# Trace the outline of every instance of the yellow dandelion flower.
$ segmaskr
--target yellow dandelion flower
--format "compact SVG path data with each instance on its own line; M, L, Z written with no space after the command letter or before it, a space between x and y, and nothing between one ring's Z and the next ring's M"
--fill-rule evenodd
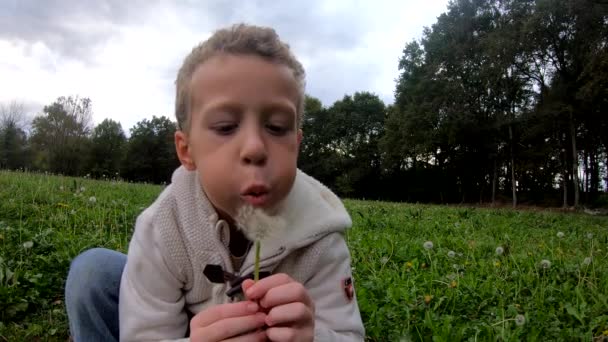
M450 288L455 288L457 287L457 283L454 279L449 285Z
M427 264L426 263L422 263L421 266L422 269L426 269L427 268Z
M407 263L406 261L406 266L407 268L411 268L413 267L413 263L409 261Z
M501 265L500 261L495 261L494 265L496 266L494 267L500 267Z
M608 336L608 329L607 329L603 331L603 335L606 336Z
M60 203L62 202L56 204L58 205L58 206L67 208L68 206L69 208L69 205L65 203Z
M424 298L424 302L427 304L429 304L433 297L434 296L429 295L425 295Z

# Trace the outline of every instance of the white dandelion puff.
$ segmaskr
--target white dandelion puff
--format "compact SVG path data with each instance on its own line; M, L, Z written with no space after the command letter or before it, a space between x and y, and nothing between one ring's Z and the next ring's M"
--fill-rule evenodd
M380 261L381 261L382 264L386 264L388 262L388 258L386 257L382 257Z
M594 237L593 233L587 233L587 239L593 239L593 235Z
M262 240L266 239L272 236L275 236L285 229L286 223L284 219L280 216L271 216L262 209L254 207L250 205L245 205L239 210L236 218L237 226L251 241Z
M515 322L517 326L523 326L525 324L526 320L524 315L520 314L519 314L515 316Z
M87 189L83 186L80 187L80 192L83 192Z
M91 196L91 198L90 196L88 200L89 202L89 203L93 204L97 203L95 202L97 201L95 196Z
M455 252L450 250L447 254L449 258L453 258L457 255L456 254Z
M504 248L502 246L498 246L495 251L496 254L500 256L501 255L504 253Z
M560 231L558 232L556 233L558 234L556 234L559 239L560 237L560 239L564 237L564 233Z
M23 248L25 249L29 249L33 247L33 241L26 241L28 242L23 243Z
M433 248L434 246L432 241L426 241L425 243L424 241L423 247L428 250L434 249Z
M76 214L76 212L73 208L70 212L71 216L72 215Z
M586 257L585 259L584 257L583 263L582 261L583 265L589 266L587 265L590 265L592 262L592 258L590 257Z
M551 266L551 262L548 260L544 259L542 260L541 260L540 264L541 268L545 269L549 269Z
M254 277L255 282L259 280L261 242L271 236L278 234L286 228L286 221L279 215L273 216L269 215L263 210L249 205L245 205L239 209L236 220L237 226L249 239L255 243L255 254Z
M64 186L63 185L59 187L60 191L63 191L64 190Z

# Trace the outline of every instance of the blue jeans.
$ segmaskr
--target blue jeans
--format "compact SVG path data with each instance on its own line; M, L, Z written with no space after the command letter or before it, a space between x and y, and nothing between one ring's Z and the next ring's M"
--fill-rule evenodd
M69 322L71 336L75 342L115 341L119 341L119 316L118 305L120 282L122 274L127 258L124 254L107 249L95 248L86 251L76 257L71 264L65 288L65 301Z

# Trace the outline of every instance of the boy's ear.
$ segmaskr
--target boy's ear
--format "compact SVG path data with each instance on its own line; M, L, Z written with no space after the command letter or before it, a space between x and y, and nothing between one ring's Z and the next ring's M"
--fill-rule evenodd
M302 129L298 129L297 135L297 139L298 149L300 145L303 138L303 133Z
M196 169L196 166L192 157L191 152L189 146L188 138L187 134L180 130L175 132L174 137L175 144L177 155L181 163L187 170L192 171Z

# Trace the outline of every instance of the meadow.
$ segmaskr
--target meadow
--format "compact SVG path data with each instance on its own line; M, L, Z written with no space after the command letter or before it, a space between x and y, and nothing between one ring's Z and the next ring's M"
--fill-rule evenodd
M608 341L608 217L546 211L478 208L455 206L439 206L346 200L345 204L355 222L346 236L352 254L355 289L369 341L579 341ZM104 247L126 252L135 218L163 190L160 186L0 171L0 341L66 341L69 335L63 299L63 287L71 259L90 247Z

